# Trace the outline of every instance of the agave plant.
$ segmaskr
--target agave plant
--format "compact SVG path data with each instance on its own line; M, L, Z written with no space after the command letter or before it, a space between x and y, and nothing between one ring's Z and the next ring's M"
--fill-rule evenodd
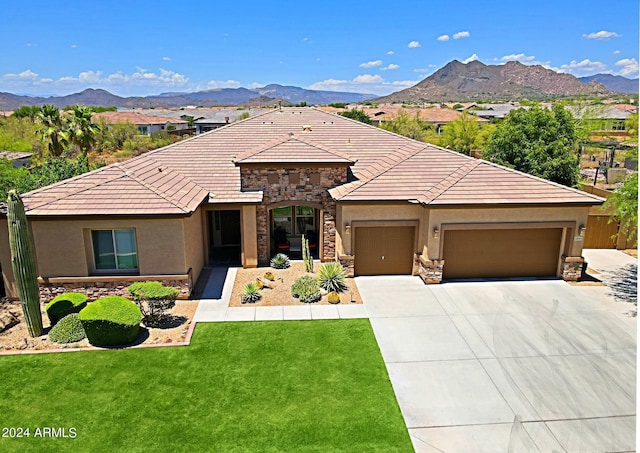
M344 292L347 288L346 281L346 274L342 265L338 262L330 262L322 265L319 270L317 278L318 280L319 286L327 291Z
M282 253L277 253L271 260L270 264L272 268L277 269L285 269L290 267L290 261L287 255L286 255Z
M248 303L255 303L261 300L262 296L260 293L260 289L256 283L251 282L246 284L243 288L241 297L243 304Z

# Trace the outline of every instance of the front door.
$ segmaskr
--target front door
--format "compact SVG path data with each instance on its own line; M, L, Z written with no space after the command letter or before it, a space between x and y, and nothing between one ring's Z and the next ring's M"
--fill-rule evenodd
M241 264L241 229L240 210L217 210L209 212L210 247L209 258L210 263L214 265L237 265Z

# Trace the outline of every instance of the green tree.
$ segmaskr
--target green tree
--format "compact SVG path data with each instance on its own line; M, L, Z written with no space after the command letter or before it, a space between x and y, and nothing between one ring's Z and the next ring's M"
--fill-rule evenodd
M551 110L535 106L528 110L522 109L512 110L496 128L489 138L483 157L496 163L571 187L576 186L579 178L578 139L572 115L560 105L554 105Z
M625 120L625 129L629 135L630 140L637 144L638 137L638 133L639 121L638 112L636 112L631 115Z
M45 104L37 114L36 119L39 127L37 132L41 139L47 145L50 156L60 157L68 144L68 137L63 118L59 110L56 106L49 104Z
M613 209L613 215L616 220L620 221L621 226L620 230L627 235L628 240L631 241L637 236L638 218L638 173L634 173L608 198L603 207L604 209L608 208Z
M380 128L420 141L426 141L433 135L434 127L419 117L419 112L416 113L415 117L411 117L405 110L400 110L398 112L393 120L381 123Z
M494 127L490 125L482 127L478 124L477 117L467 113L463 112L458 118L443 127L443 135L441 141L441 145L462 153L468 155L472 149L483 149L490 132Z
M355 108L341 113L342 116L370 125L372 124L371 118L362 110L356 109Z
M70 143L77 146L85 157L96 142L96 137L99 132L99 125L92 122L92 109L82 105L76 105L72 107L72 115L67 118L67 136Z
M35 121L37 114L40 112L41 108L37 106L25 106L18 107L18 109L14 110L11 116L15 118L28 118L32 120L30 121Z

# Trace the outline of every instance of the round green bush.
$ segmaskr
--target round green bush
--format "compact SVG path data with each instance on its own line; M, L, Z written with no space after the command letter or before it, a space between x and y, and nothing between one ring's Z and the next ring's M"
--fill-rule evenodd
M61 319L49 332L49 339L54 342L59 343L70 343L79 341L85 338L86 335L81 322L78 318L78 313L72 313Z
M86 333L87 338L92 345L99 346L110 346L130 344L137 338L142 318L141 310L136 304L121 296L107 296L87 305L79 314L79 318Z
M52 299L45 307L45 310L50 321L51 326L55 326L57 322L72 313L79 313L87 304L87 296L84 294L73 292L61 294Z

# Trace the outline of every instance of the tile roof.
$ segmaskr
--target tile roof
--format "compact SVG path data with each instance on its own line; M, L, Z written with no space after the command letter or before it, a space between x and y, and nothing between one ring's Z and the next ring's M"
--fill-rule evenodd
M28 152L20 152L4 151L0 151L0 158L9 160L13 160L29 158L33 156L33 154Z
M313 108L284 108L276 109L148 153L120 164L116 164L25 194L24 199L30 215L155 214L186 214L194 211L200 203L253 203L262 201L261 191L242 192L238 163L262 163L284 161L351 164L352 179L346 184L329 191L335 199L346 201L418 201L428 205L495 204L601 204L603 199L484 161L410 139L330 113ZM311 126L306 133L302 126Z
M127 111L123 112L114 112L108 111L106 112L95 113L92 117L92 121L96 121L102 119L108 124L122 123L126 123L128 122L137 125L163 125L168 123L175 124L187 124L187 121L178 118L158 116L151 116L136 112Z
M353 165L355 162L338 152L331 150L304 137L295 136L292 132L272 142L265 145L261 145L255 149L249 151L238 156L234 163L239 164L300 163L319 164L340 164Z

